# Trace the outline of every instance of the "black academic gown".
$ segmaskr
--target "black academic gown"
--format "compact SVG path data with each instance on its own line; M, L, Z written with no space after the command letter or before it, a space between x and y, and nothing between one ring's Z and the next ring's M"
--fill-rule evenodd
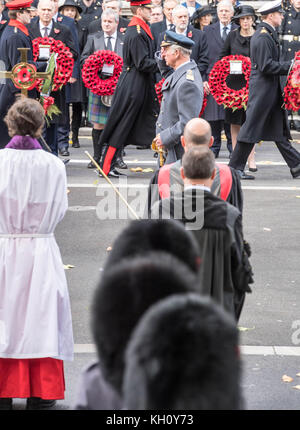
M159 202L153 209L153 215L162 218L166 217L176 218L176 214L180 215L179 221L183 223L187 229L191 230L199 244L201 262L199 272L200 281L199 293L210 296L221 305L238 320L242 310L246 292L251 292L249 284L253 283L252 272L243 236L242 221L242 216L238 209L207 191L198 189L193 187Z
M100 145L108 144L112 148L121 148L127 145L134 145L150 147L152 141L155 136L155 124L158 116L159 106L155 91L154 82L154 73L158 70L154 55L152 40L144 30L139 26L134 25L127 28L125 35L123 50L123 55L124 65L113 98L107 122L100 139Z

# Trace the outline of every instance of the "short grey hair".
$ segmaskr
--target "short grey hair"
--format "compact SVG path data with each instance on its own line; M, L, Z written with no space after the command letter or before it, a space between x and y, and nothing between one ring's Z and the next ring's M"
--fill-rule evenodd
M232 13L234 13L234 8L232 2L228 0L221 0L217 5L217 13L221 7L224 6L229 6L230 10L231 8Z
M190 57L190 56L192 52L192 50L175 44L171 45L170 46L171 50L174 52L175 50L179 50L184 57Z
M181 4L177 5L172 11L172 17L174 17L177 13L178 12L182 10L183 10L188 13L187 14L189 17L189 13L187 8Z
M117 13L112 9L108 8L108 9L103 10L101 17L101 20L103 16L113 16L116 23L120 22L119 21L119 14Z
M105 4L109 3L113 1L117 1L118 3L119 8L121 11L122 7L122 0L103 0L103 5L107 5Z

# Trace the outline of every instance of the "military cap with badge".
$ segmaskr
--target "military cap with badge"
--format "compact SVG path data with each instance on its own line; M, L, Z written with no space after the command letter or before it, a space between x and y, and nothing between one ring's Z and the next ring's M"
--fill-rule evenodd
M165 47L173 45L177 45L187 49L192 49L192 48L195 44L195 42L189 38L181 34L179 34L169 30L167 30L164 35L164 37L161 43L161 47Z

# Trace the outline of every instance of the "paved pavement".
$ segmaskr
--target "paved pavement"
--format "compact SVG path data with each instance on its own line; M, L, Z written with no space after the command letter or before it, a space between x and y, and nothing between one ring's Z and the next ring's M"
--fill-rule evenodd
M241 337L243 372L242 386L246 407L250 409L299 409L300 402L300 284L300 179L293 180L288 169L273 143L264 143L256 149L258 170L255 181L243 181L245 205L244 212L244 235L251 245L253 254L251 259L255 277L252 294L248 295L239 324ZM81 369L96 358L90 327L90 314L93 295L110 247L118 235L128 223L129 219L99 219L98 214L105 209L112 216L113 207L105 208L103 204L103 189L104 179L98 177L95 171L85 168L89 161L84 153L85 149L92 153L92 142L88 131L82 130L79 149L70 148L70 160L67 166L69 193L69 209L65 217L56 230L56 238L60 248L64 264L74 266L66 270L71 300L75 343L75 360L65 364L66 388L66 399L57 403L57 409L72 409L76 398L78 379ZM144 196L152 172L134 172L126 170L127 187L120 188L130 194L127 199L133 203L138 189ZM128 145L125 158L130 168L137 167L155 169L156 161L151 150L140 150ZM224 143L218 162L228 163L228 155ZM24 401L19 400L16 405L17 409L24 409ZM282 382L283 375L291 376L292 382ZM295 147L300 151L300 143L295 143Z

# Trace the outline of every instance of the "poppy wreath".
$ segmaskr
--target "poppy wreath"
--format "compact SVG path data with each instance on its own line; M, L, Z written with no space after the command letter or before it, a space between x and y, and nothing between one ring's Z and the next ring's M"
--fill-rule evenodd
M122 70L123 64L123 59L113 51L105 50L98 50L89 56L84 63L82 70L82 77L85 87L89 89L93 93L99 96L108 96L113 95L120 75ZM113 65L114 67L113 75L107 79L101 79L98 74L103 68L104 64Z
M60 40L56 40L51 37L39 37L32 40L33 52L33 57L34 61L37 61L39 56L39 45L50 45L50 55L53 51L58 54L56 61L56 67L53 80L52 91L56 91L60 89L64 85L68 82L73 73L74 59L72 54L69 48ZM37 79L35 87L40 91L41 91L42 86L44 79Z
M159 82L155 84L155 89L159 104L161 104L162 96L162 86L165 80L163 77ZM199 115L200 118L203 114L207 104L207 96L205 92L204 91L203 100L201 111Z
M226 108L230 108L234 111L243 108L246 110L248 100L249 88L249 80L251 69L251 62L249 57L238 55L230 55L223 58L215 63L209 75L209 86L211 94L219 105L222 105ZM226 79L230 73L230 62L231 60L242 61L242 72L246 81L246 85L240 90L235 90L227 86Z
M286 85L284 89L284 101L286 110L297 111L300 109L300 51L295 52L295 60L292 68L288 76Z

